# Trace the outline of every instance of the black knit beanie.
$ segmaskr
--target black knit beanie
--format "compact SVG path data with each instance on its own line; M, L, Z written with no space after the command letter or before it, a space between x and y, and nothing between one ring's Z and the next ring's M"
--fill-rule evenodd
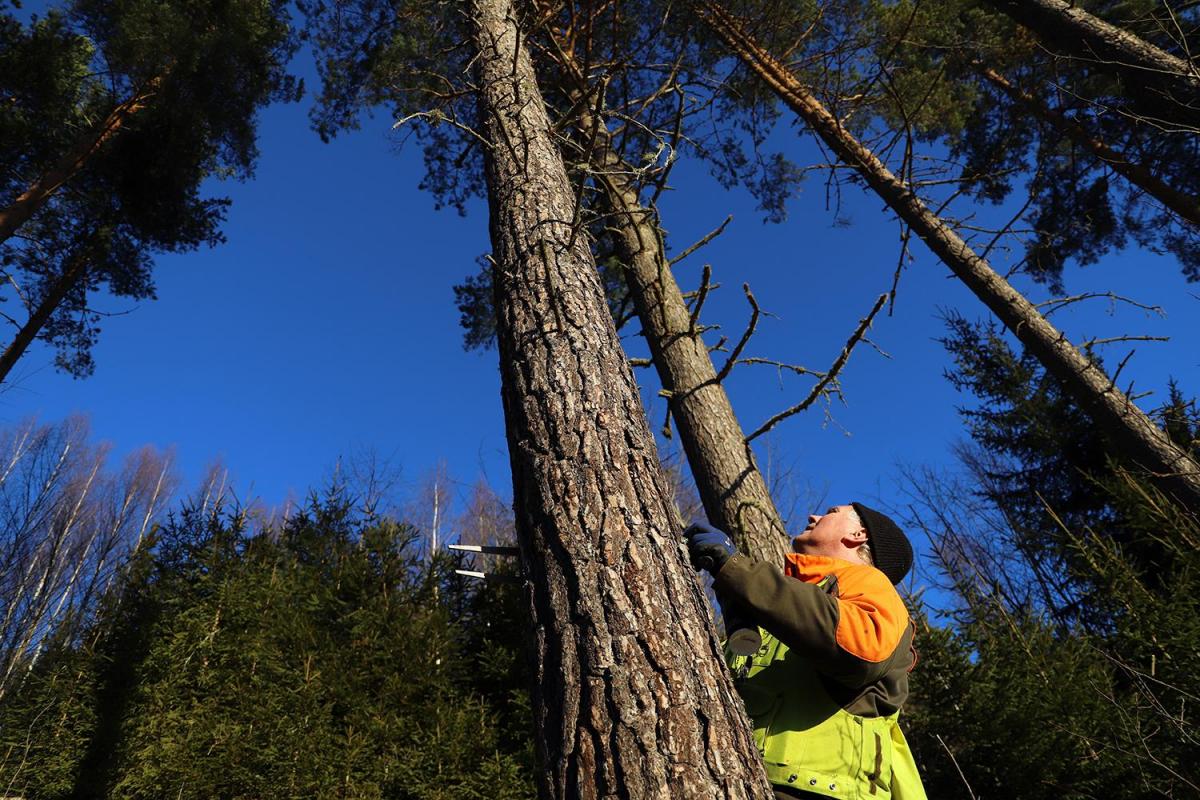
M913 555L911 545L904 533L889 517L860 503L851 503L867 531L874 566L884 573L896 585L905 577L912 565Z

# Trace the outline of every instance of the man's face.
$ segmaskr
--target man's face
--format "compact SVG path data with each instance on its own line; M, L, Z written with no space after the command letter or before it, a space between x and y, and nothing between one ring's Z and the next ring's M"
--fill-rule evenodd
M792 540L792 549L798 553L812 555L826 555L844 559L866 540L866 531L857 513L851 505L832 506L823 514L809 514L807 527Z

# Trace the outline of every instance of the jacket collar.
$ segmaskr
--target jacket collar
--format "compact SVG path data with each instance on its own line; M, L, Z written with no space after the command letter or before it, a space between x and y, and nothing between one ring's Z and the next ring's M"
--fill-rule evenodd
M867 565L862 563L855 563L827 556L790 553L785 556L784 572L787 576L801 580L808 583L817 583L829 575L837 575L860 568L871 568Z

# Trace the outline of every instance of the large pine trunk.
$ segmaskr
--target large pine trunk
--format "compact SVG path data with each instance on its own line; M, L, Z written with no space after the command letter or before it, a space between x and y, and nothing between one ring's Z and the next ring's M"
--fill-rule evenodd
M1160 179L1144 166L1130 160L1126 156L1083 128L1080 124L1048 106L1041 100L1017 86L991 67L980 67L979 72L983 77L1017 103L1062 132L1074 142L1110 165L1112 169L1131 183L1149 194L1182 219L1194 225L1200 226L1200 198L1177 190Z
M514 486L514 508L534 619L536 671L534 694L537 745L544 762L540 795L549 798L768 798L771 794L739 699L723 664L703 594L688 564L638 392L611 319L585 235L574 230L575 202L525 47L521 41L510 0L470 0L469 13L472 20L486 158L502 388Z
M654 212L642 206L631 177L634 171L615 150L605 121L586 111L580 117L580 129L595 142L591 156L594 178L602 189L601 210L612 218L610 226L616 229L619 254L626 267L625 276L649 348L708 520L733 535L740 549L759 560L782 564L789 542L788 533L772 499L703 340L671 270Z
M1193 128L1200 127L1200 71L1185 60L1163 50L1129 31L1108 23L1066 0L985 0L992 6L1035 33L1048 49L1080 60L1125 82L1126 94L1136 107L1143 108L1160 122L1173 122Z
M851 165L889 206L1039 360L1092 419L1114 436L1124 455L1145 469L1157 484L1194 512L1200 512L1200 466L1127 397L1095 362L1086 357L1033 306L930 209L867 148L852 135L787 68L757 45L734 16L712 3L703 2L704 19L734 54L775 92L846 164Z

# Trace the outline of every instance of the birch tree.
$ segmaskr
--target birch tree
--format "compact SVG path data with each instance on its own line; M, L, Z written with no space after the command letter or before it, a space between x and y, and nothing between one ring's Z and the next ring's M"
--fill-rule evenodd
M98 601L133 552L137 551L158 521L176 486L170 457L148 448L132 453L117 471L108 467L108 448L89 443L87 424L74 417L56 425L39 425L31 420L4 431L0 438L0 599L0 697L34 665L50 633L67 638L87 625Z

